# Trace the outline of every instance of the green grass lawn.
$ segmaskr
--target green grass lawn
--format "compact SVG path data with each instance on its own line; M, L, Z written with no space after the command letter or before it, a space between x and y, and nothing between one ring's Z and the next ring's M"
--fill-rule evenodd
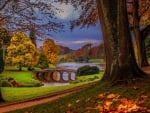
M88 83L100 80L102 78L103 72L101 72L98 74L90 75L86 76L76 77L78 78L74 81L70 83L70 85L63 86L59 86L43 87L16 87L18 88L10 87L3 87L1 88L3 97L7 102L10 102L22 100L34 98L40 96L45 95L56 92L68 89L82 85ZM14 71L14 67L11 71L9 67L9 72L8 70L4 71L4 73L0 75L1 78L7 78L11 77L15 79L18 82L25 85L26 86L36 86L35 84L41 83L37 80L33 79L33 73L24 69L22 70L24 71Z
M18 71L16 67L7 67L5 71L1 74L0 75L1 78L10 78L10 77L15 79L13 80L15 80L19 83L25 86L33 86L37 84L39 84L41 83L37 80L33 79L33 72L27 70L27 68L23 68L23 70L22 71Z
M119 85L115 86L112 87L108 82L102 81L99 82L95 85L91 86L88 88L84 89L79 92L63 97L54 101L38 105L23 109L9 112L7 113L26 113L24 112L31 113L101 113L100 110L102 110L105 109L100 107L104 107L106 108L109 106L113 107L113 109L111 108L107 109L110 110L117 110L119 107L123 109L123 110L124 111L119 113L124 113L125 107L128 111L132 111L129 113L148 113L150 109L150 79L142 79L144 80L139 80L126 84ZM113 97L115 98L119 98L114 100L111 98L112 94L119 95L121 96L117 97ZM135 110L136 106L138 108L137 106L140 106L141 108L139 111L139 112L136 111L134 112L131 110ZM127 106L123 105L126 104L123 102L129 102ZM109 105L109 104L112 100L113 104ZM102 113L109 113L111 111L107 112L106 111ZM103 98L103 95L107 95L105 96ZM132 107L129 109L127 108ZM109 98L108 96L109 94Z
M104 59L90 59L89 62L98 63L104 63Z

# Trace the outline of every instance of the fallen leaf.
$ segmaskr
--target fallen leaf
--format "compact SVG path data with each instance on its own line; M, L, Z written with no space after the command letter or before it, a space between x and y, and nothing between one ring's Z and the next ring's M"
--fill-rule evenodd
M116 97L116 95L112 93L106 96L108 97L106 98L111 99Z
M142 100L143 99L147 99L149 97L146 95L141 95Z
M106 100L105 103L106 106L110 106L113 102L112 100Z
M105 93L102 93L98 95L98 98L101 99L105 97Z
M133 87L134 90L138 90L139 88L139 86L135 85Z
M67 103L67 107L71 107L73 105L69 103L68 105Z
M80 102L79 98L77 101L76 99L76 103L79 103Z

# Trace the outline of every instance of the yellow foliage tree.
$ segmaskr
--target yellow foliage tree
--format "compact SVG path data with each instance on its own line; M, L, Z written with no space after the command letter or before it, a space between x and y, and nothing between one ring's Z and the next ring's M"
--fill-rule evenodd
M6 64L15 65L19 66L19 70L22 70L22 66L26 66L30 67L36 65L38 61L38 53L37 49L30 39L23 33L21 32L17 32L11 39L10 45L9 45L7 49Z
M49 62L49 63L54 64L57 60L60 49L58 45L55 44L54 40L50 39L46 39L43 44L43 51Z

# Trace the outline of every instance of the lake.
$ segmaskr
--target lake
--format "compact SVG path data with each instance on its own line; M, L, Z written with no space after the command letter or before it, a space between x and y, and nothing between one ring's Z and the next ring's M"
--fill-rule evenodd
M70 62L68 63L60 63L55 66L58 68L71 69L76 70L81 67L86 65L93 66L97 66L100 70L101 71L105 70L103 69L105 68L101 66L100 63L80 63L74 62Z
M81 67L86 65L93 66L97 66L101 72L102 71L104 70L104 67L99 64L101 63L82 63L72 62L68 62L66 63L60 63L56 65L57 68L64 69L71 69L76 70ZM54 82L52 83L43 83L44 85L44 87L51 86L58 86L69 85L69 83L64 83ZM63 78L64 80L68 80L68 73L63 72L65 73L63 73ZM71 76L72 80L75 80L75 76L73 73ZM57 78L58 79L60 79L60 75L58 73Z

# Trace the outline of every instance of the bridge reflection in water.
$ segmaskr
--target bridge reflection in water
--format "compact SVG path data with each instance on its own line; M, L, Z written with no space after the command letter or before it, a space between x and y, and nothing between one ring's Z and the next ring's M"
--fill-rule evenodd
M51 83L52 82L56 82L63 83L72 81L76 79L76 72L75 70L67 69L48 69L44 70L38 70L34 71L34 77L39 80L43 82L47 82Z

